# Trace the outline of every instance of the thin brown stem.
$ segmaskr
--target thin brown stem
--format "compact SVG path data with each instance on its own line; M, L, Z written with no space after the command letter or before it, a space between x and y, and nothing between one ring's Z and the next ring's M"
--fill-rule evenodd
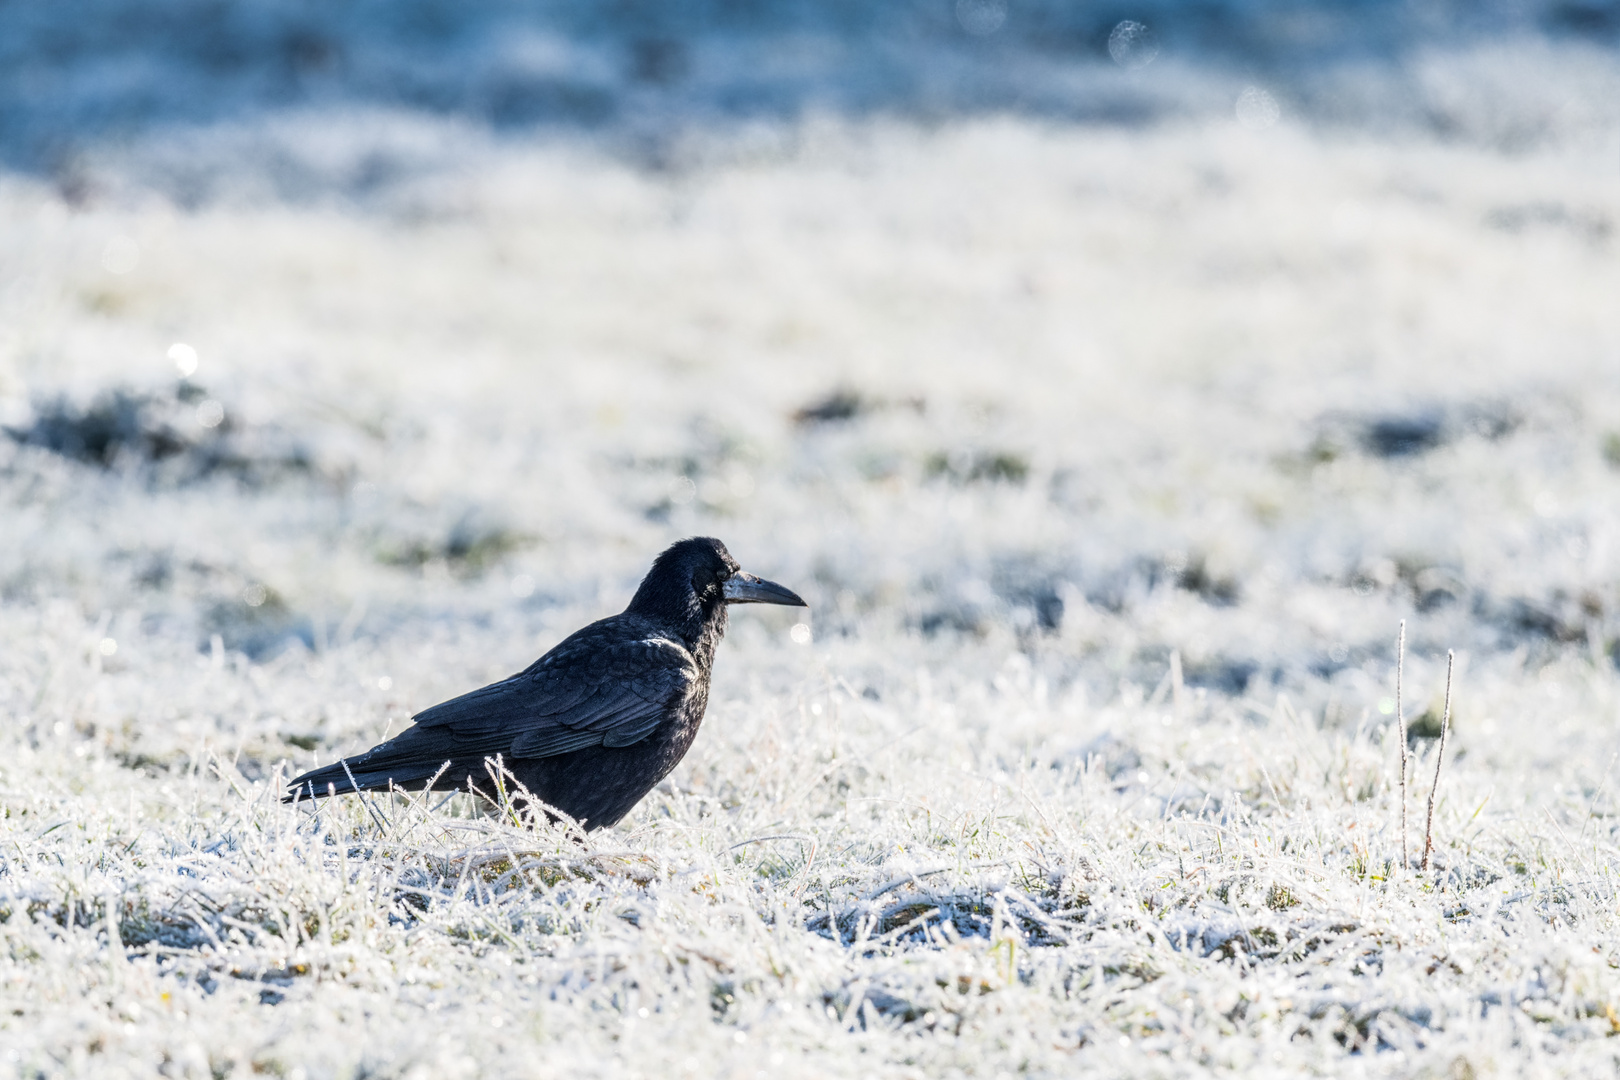
M1398 751L1400 759L1401 837L1401 867L1404 871L1409 865L1408 831L1407 754L1408 737L1403 705L1403 684L1405 629L1405 619L1400 624L1397 644L1396 699L1395 705L1398 724Z
M1425 871L1429 868L1432 849L1432 826L1435 804L1449 726L1451 710L1452 682L1454 662L1454 652L1448 650L1448 660L1447 677L1441 733L1437 750L1434 779L1427 806L1424 850L1421 869Z

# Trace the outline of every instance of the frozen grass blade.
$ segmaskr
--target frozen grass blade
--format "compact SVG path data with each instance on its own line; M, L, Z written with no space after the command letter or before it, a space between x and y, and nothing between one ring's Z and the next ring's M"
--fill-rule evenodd
M347 758L340 759L345 774L351 785L351 790L356 798L360 799L372 818L380 833L385 833L387 829L386 823L376 808L372 801L370 792L363 791L359 786L350 768Z
M1452 683L1454 664L1454 651L1448 650L1448 662L1442 724L1437 747L1434 778L1427 804L1424 845L1421 869L1425 871L1429 869L1432 846L1432 829L1434 812L1449 728L1452 702Z
M1400 805L1401 867L1403 872L1409 868L1408 827L1408 738L1403 706L1403 683L1406 621L1401 620L1398 630L1395 708L1398 726L1398 738Z

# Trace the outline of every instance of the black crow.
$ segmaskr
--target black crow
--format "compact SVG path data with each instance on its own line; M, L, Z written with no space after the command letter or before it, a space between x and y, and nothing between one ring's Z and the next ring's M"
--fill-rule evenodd
M713 656L726 628L728 604L755 603L807 606L792 590L743 572L719 539L696 538L679 541L658 556L625 611L578 630L519 674L427 709L414 717L416 725L361 755L304 774L293 780L284 801L364 790L416 789L493 791L493 758L536 799L592 829L613 826L678 764L694 740L706 709Z

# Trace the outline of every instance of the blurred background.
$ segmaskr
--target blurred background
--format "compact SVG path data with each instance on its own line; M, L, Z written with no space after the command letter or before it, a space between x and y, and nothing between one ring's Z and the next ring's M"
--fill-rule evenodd
M1331 712L1380 699L1397 621L1411 618L1417 695L1431 694L1446 646L1531 684L1551 664L1613 665L1620 607L1620 270L1620 6L1606 0L1306 3L1267 0L579 3L99 1L0 5L0 609L23 644L43 625L73 626L110 670L148 649L287 666L335 652L463 642L461 666L355 659L353 685L416 709L477 677L514 670L571 627L620 607L654 552L681 534L718 534L744 563L812 599L812 636L772 613L743 615L735 634L773 650L849 647L838 674L876 701L923 670L966 680L1008 676L1100 700L1152 691L1175 656L1191 689L1220 698L1288 691ZM326 721L314 705L284 725L307 743Z
M96 166L116 158L126 174L190 209L228 195L308 199L332 195L367 196L409 177L456 168L456 138L524 141L569 134L603 141L644 169L675 169L692 160L691 137L758 138L733 152L782 153L792 127L815 115L853 122L885 117L927 127L988 115L1129 129L1175 121L1229 119L1244 87L1246 122L1263 126L1280 116L1345 133L1458 141L1513 152L1612 135L1613 50L1620 37L1620 15L1608 0L1519 0L1323 3L1253 0L1070 2L1058 0L928 0L872 4L729 0L682 2L305 3L286 0L95 2L74 9L9 4L4 14L3 154L11 169L51 177L71 201L93 200L113 183Z

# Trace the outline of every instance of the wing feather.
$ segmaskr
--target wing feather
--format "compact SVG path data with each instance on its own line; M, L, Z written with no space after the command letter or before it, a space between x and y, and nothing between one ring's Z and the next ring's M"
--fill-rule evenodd
M603 641L587 633L593 626L545 656L525 672L427 709L415 717L416 725L407 735L424 728L437 729L443 737L431 740L438 751L456 759L503 752L516 759L553 756L596 745L623 747L641 741L652 733L674 705L689 693L701 676L693 657L681 643L655 636ZM399 747L402 758L418 747Z

